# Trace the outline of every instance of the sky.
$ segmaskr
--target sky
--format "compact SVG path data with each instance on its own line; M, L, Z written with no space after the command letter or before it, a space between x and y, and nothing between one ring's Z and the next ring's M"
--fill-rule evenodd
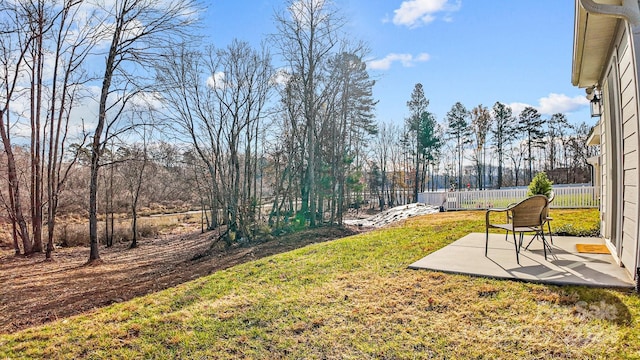
M571 80L574 10L574 1L542 0L531 1L427 0L337 0L333 2L347 21L346 29L350 38L365 41L371 50L367 62L371 75L376 81L373 94L378 103L375 116L381 122L402 124L408 115L407 102L416 83L422 83L427 98L430 102L429 109L441 123L453 105L460 101L468 110L480 104L490 108L498 101L510 105L517 114L526 106L533 106L546 118L557 112L564 113L571 123L596 124L591 118L584 90L572 86ZM208 0L208 10L202 14L203 25L202 29L208 41L217 47L225 47L234 39L247 41L256 46L270 34L275 33L274 12L284 10L285 0Z

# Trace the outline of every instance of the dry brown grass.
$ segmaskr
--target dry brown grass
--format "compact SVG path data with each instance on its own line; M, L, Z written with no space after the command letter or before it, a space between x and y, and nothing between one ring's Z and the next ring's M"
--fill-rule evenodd
M9 335L0 335L0 358L216 358L225 359L248 358L305 358L314 359L370 358L409 359L434 358L465 359L469 358L534 359L638 358L640 354L639 298L630 292L570 286L562 287L496 280L407 269L408 264L473 231L483 231L484 212L457 212L422 216L381 230L303 248L239 265L173 288L102 309L92 313ZM597 219L597 212L579 211L571 214L578 229L589 228ZM563 211L553 215L562 220ZM297 240L313 236L310 232Z

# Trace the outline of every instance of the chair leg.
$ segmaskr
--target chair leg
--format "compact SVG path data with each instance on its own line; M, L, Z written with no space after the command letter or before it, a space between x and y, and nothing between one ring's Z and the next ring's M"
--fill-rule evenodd
M547 248L550 254L552 251L551 247L548 242L547 242L543 231L541 231L541 236L543 244L544 252L545 256L545 260L547 260Z
M549 236L551 241L552 246L553 244L553 239L550 226L550 221L547 221L548 229Z
M526 245L525 250L529 250L528 249L530 245L535 239L538 235L537 232L532 238L528 244Z
M488 238L489 234L488 232L488 228L486 229L486 233L485 250L485 257L487 257L488 251Z
M544 252L545 260L547 260L547 248L551 253L551 247L547 241L544 235L544 229L542 226L534 235L530 241L526 246L525 248L527 251L530 245L536 238L536 237L540 237L541 240L543 244L543 248Z
M519 250L518 243L516 239L516 235L515 232L511 232L513 233L513 237L516 253L517 264L519 265Z

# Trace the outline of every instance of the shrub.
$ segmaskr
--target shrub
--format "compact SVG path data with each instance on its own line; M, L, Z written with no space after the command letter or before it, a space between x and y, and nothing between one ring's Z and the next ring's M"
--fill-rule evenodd
M56 240L57 244L63 247L86 246L90 245L88 224L64 224L56 228ZM130 221L119 221L114 225L112 237L114 244L132 241L132 234ZM159 226L154 223L146 221L139 221L137 228L139 236L143 238L156 237L159 233ZM102 244L106 244L106 238L104 230L104 223L99 223L98 230L98 237Z
M589 228L579 228L570 223L563 224L554 229L554 234L560 236L565 236L588 237L600 237L600 223L598 222L593 227Z
M55 237L59 246L65 247L84 246L89 245L89 230L88 225L74 224L64 224L64 225L56 227L56 232L57 236Z
M138 234L141 237L145 238L156 237L159 233L159 229L157 225L155 224L150 223L146 222L139 222L137 226Z
M548 198L551 194L552 188L552 182L548 178L545 172L538 172L532 180L528 188L528 196L538 195L539 194L544 195Z

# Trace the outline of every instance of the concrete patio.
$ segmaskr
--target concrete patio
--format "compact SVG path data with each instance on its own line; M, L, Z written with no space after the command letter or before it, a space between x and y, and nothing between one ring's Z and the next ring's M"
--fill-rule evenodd
M535 240L527 251L523 248L520 253L520 265L516 261L516 256L512 236L506 242L504 234L489 234L488 256L484 257L485 245L485 233L472 233L410 265L410 269L424 269L459 274L560 285L581 285L601 287L634 288L634 283L627 271L616 264L612 256L608 254L597 254L577 253L576 244L602 244L603 240L599 238L569 237L554 236L552 251L545 260L541 241ZM525 236L524 245L528 243L532 236Z

